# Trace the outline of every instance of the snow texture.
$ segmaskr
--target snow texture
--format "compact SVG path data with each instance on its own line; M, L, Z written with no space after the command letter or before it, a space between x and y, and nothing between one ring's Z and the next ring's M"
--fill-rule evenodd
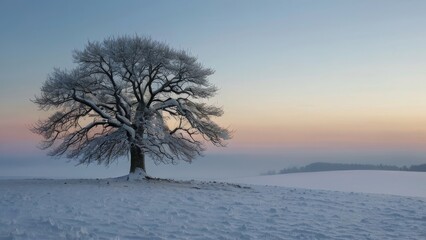
M122 179L106 179L102 180L0 180L0 239L148 239L152 240L159 239L426 239L426 199L422 198L372 194L350 193L277 187L240 185L225 183L191 181L185 182L157 181L159 180L126 181Z

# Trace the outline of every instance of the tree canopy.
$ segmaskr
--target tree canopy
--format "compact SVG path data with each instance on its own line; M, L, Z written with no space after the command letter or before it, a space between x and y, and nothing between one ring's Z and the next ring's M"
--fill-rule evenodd
M209 142L217 146L225 146L225 140L230 139L230 131L214 122L214 118L222 116L224 111L219 107L208 104L202 100L213 97L219 91L207 78L215 72L211 69L204 67L196 58L185 51L172 49L167 44L144 37L132 36L106 38L103 42L89 42L83 50L75 50L73 56L76 67L69 70L55 68L41 87L41 92L33 101L43 110L54 110L47 119L39 121L32 130L44 137L41 147L50 149L49 154L55 156L64 156L77 159L82 163L98 162L108 164L119 157L129 155L137 161L144 161L145 153L156 162L173 163L178 160L191 161L205 150L204 143ZM145 167L135 163L135 167Z

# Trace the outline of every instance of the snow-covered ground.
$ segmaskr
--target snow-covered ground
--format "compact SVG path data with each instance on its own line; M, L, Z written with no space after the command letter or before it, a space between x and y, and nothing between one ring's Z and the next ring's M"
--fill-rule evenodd
M297 173L283 174L262 176L227 179L223 181L238 183L261 185L278 186L313 189L351 192L374 193L398 195L403 196L426 197L426 172L391 171L357 170L353 171L337 171L319 172Z
M251 186L209 182L127 181L117 179L101 180L13 180L0 180L0 239L238 239L426 239L426 198L371 194L351 193L269 186Z

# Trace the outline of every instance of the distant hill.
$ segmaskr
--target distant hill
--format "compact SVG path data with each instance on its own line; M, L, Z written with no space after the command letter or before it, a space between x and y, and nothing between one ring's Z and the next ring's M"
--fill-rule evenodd
M413 165L409 167L406 166L400 167L389 165L385 165L355 164L331 163L320 162L316 162L302 167L298 167L286 168L279 171L269 171L261 175L265 175L284 174L288 173L311 172L329 171L352 170L381 170L402 171L409 171L426 172L426 164L417 165Z

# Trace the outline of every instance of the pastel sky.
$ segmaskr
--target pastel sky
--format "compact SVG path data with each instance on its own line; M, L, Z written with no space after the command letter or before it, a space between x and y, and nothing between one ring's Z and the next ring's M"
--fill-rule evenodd
M101 40L105 37L124 34L145 35L164 42L175 48L188 50L204 64L217 70L211 79L220 89L220 94L210 102L224 106L225 116L218 121L234 129L234 138L226 149L209 149L208 154L218 154L224 158L238 155L240 160L257 155L258 162L272 154L282 166L297 165L297 159L347 161L401 164L426 163L426 40L426 1L270 1L188 1L18 1L4 0L0 4L0 165L3 169L14 164L11 159L21 159L20 169L25 169L24 160L35 156L39 159L46 158L45 153L35 148L39 139L27 129L38 119L46 117L28 100L39 92L40 86L54 67L71 68L73 64L71 57L72 49L82 49L89 40ZM0 175L31 174L27 172L13 172L4 170Z

